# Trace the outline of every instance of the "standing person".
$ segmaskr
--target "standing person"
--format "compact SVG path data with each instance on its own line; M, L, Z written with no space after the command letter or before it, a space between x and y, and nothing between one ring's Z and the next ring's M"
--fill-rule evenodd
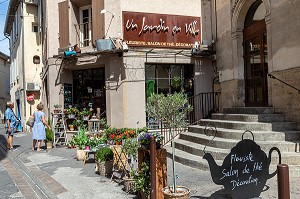
M50 127L46 121L44 112L42 111L44 107L43 103L40 102L37 106L37 112L36 110L33 114L34 120L33 131L32 135L33 141L32 150L34 150L37 142L37 151L41 151L41 144L42 140L45 140L46 136L45 126L47 126L48 129L50 129Z
M6 134L8 134L7 143L7 150L11 150L14 151L18 149L14 148L13 147L13 136L16 130L17 126L17 120L18 120L15 115L12 109L14 108L14 102L10 101L8 102L7 103L7 108L5 112L5 120Z

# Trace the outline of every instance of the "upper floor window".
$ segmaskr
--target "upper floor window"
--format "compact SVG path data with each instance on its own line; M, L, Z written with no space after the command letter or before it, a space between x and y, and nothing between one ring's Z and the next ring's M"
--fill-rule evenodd
M89 46L91 45L92 37L92 8L89 6L84 7L80 8L80 24L78 25L80 34L80 44L82 47Z

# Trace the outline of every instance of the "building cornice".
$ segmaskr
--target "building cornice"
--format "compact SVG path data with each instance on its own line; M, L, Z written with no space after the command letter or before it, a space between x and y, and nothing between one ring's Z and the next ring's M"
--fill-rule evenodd
M14 20L15 15L19 5L19 2L21 2L21 0L10 0L10 1L7 12L5 24L4 29L4 35L10 35L12 27Z
M0 50L0 58L6 61L8 61L10 57L2 52Z

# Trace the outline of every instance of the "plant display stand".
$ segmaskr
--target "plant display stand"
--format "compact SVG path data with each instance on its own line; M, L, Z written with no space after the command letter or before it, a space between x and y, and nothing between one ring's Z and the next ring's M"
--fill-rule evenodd
M167 166L166 149L162 148L157 150L156 151L156 198L163 198L164 196L162 190L166 185L167 187ZM146 156L150 156L150 150L148 150L142 149L141 146L138 150L138 165L140 170L140 166Z
M66 145L67 143L66 131L66 127L65 123L64 114L62 113L51 113L52 115L52 127L54 134L54 140L53 144L55 148L58 145Z

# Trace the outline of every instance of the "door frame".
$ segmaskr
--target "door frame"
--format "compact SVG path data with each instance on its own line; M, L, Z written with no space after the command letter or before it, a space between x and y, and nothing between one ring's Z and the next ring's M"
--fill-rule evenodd
M266 66L264 56L264 41L265 43L264 35L267 35L265 19L259 21L244 29L243 33L243 37L244 41L243 40L244 52L244 68L245 98L245 106L249 107L258 106L268 106L268 86L267 82L268 66ZM255 99L253 102L249 101L248 102L247 81L247 63L246 46L246 42L254 38L260 36L261 38L260 59L261 66L263 74L262 91L262 101L258 103Z

